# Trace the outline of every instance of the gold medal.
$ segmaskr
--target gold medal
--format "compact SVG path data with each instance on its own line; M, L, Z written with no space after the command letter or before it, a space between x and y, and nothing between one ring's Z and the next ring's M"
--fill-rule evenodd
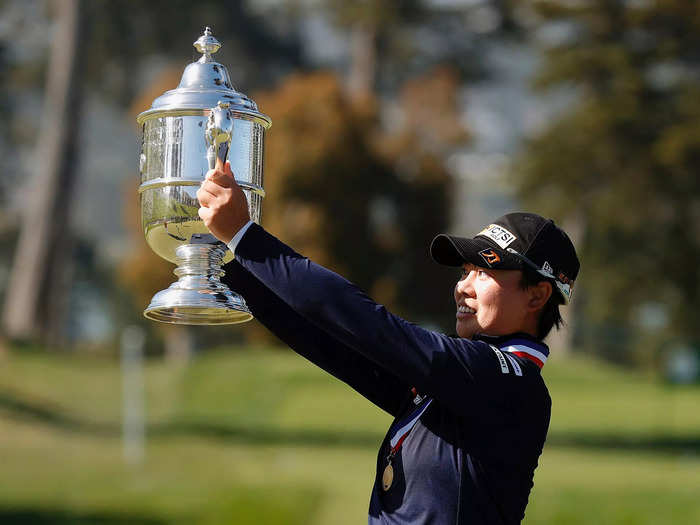
M384 491L388 491L392 484L394 475L393 470L391 463L389 463L384 470L382 478L382 487Z
M391 488L394 477L394 471L392 465L392 460L399 451L404 440L412 430L421 416L432 402L432 399L427 399L427 402L423 403L421 407L416 407L407 417L400 421L395 421L390 430L390 436L389 441L390 451L386 458L387 464L383 472L382 479L382 489L386 492ZM417 391L415 400L420 404L427 398L418 396Z

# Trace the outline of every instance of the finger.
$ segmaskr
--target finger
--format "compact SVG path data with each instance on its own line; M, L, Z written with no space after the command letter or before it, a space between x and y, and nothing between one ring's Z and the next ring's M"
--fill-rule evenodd
M220 185L210 180L205 180L201 185L199 190L204 194L209 194L210 198L214 198L218 197L221 193L223 189Z
M199 216L205 224L209 224L210 221L213 213L209 208L204 207L200 207L198 210L198 214Z
M226 165L210 170L206 173L205 180L210 180L223 187L232 187L235 182L233 175L230 169L230 165L227 161Z
M222 187L227 188L231 188L235 183L232 174L228 173L223 172L218 170L213 172L207 180L212 182Z
M212 200L217 197L206 190L200 187L196 194L198 201L201 206L209 207Z
M222 171L215 168L208 170L205 176L205 180L208 180L214 178L223 173Z
M228 161L222 166L219 160L217 159L215 168L211 169L206 173L205 178L207 179L220 177L222 174L231 177L235 182L235 178L232 172L230 162Z

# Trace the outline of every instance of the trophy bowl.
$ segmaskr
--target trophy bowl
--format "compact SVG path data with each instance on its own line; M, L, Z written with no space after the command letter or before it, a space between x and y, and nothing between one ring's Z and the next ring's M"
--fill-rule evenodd
M150 109L137 116L137 122L142 126L143 136L139 167L141 181L139 192L142 225L146 242L157 255L177 265L174 273L179 279L168 288L157 293L143 314L149 319L176 324L226 324L244 322L252 318L243 298L221 283L222 265L233 259L233 253L210 233L199 217L196 193L217 158L224 162L228 159L237 182L242 188L248 200L251 219L259 224L263 197L263 167L264 133L271 125L270 118L260 113L253 101L232 87L227 69L210 57L222 46L206 27L204 34L193 44L203 57L186 67L179 86L155 99Z

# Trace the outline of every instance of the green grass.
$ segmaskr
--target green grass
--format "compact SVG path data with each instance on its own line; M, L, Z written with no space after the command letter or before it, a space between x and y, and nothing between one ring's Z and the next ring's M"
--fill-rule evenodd
M700 523L700 457L673 457L625 452L614 450L599 451L546 447L535 475L535 488L531 494L524 524L573 525L640 525L693 524Z
M9 353L0 364L0 523L123 523L348 524L365 522L376 451L390 418L358 395L288 351L231 349L200 355L189 367L152 360L146 367L148 438L145 462L137 467L124 464L120 437L121 385L118 362L86 356ZM538 468L525 524L552 524L638 525L700 523L700 388L669 388L591 360L551 360L544 369L554 403L549 441Z
M668 436L678 438L700 438L699 387L673 386L651 381L632 371L626 371L601 362L584 359L551 359L543 370L552 398L552 431L569 433L630 435L645 436Z

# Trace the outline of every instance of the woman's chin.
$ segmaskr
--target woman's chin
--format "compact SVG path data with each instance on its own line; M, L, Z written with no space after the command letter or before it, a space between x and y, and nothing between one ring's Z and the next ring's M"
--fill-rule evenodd
M461 338L471 339L477 332L477 328L478 328L474 322L467 322L463 320L457 320L455 330L458 336Z

